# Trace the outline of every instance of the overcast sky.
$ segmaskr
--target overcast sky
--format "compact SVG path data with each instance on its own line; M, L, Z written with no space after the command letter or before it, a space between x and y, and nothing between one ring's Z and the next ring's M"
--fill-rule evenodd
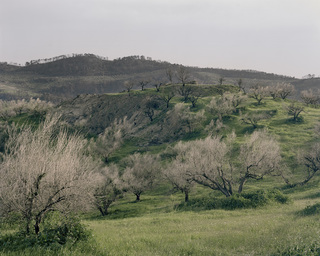
M161 60L192 66L237 69L250 69L299 77L308 74L320 75L320 0L0 0L0 61L16 62L24 64L26 61L74 53L92 53L112 59L132 55L142 55Z

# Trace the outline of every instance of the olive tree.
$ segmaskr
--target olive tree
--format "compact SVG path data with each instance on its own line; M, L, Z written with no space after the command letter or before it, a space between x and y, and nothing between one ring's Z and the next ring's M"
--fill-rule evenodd
M19 128L15 126L8 132L9 136L0 166L0 200L1 204L0 209L2 213L16 212L20 214L25 223L25 232L29 233L32 224L37 235L40 230L40 226L47 214L52 211L60 211L67 215L71 211L77 209L83 209L92 203L93 198L92 194L96 183L100 176L96 172L97 166L90 157L86 155L84 150L86 144L83 138L77 135L70 135L64 130L56 126L57 118L49 118L34 131L31 127L24 126Z
M125 159L123 161L126 166L124 170L121 178L123 182L124 189L128 191L133 193L136 197L136 201L140 201L140 197L142 193L150 189L154 186L156 179L159 174L159 157L148 154L142 154L136 153L129 156Z

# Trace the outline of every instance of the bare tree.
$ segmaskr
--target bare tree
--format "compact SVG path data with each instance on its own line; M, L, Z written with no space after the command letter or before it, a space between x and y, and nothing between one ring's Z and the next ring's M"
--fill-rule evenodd
M281 160L280 151L280 147L276 140L269 134L268 134L266 130L260 131L255 131L251 136L247 138L246 142L240 147L239 162L241 163L241 167L238 192L241 193L243 189L244 184L250 179L259 180L263 179L267 175L276 175L280 176L281 174L278 169L280 165Z
M221 140L221 137L208 137L205 139L185 143L184 147L178 146L178 144L176 149L182 152L187 174L193 180L197 183L210 188L221 192L227 197L233 194L233 187L232 166L228 163L227 156L230 149L226 143Z
M166 75L168 79L170 84L174 84L173 83L174 72L170 67L166 69Z
M95 204L97 208L100 212L102 216L106 216L108 213L109 208L113 202L114 202L123 195L123 185L119 177L119 171L117 166L115 165L110 165L112 166L105 167L102 169L101 174L101 179L99 180L98 185L96 189L94 194L95 200Z
M235 108L234 108L232 100L230 98L226 97L224 95L220 97L213 97L209 104L208 103L207 107L209 111L212 115L217 115L219 120L222 121L223 117L232 114Z
M141 80L140 82L139 80L140 87L141 85L141 90L143 91L145 87L146 86L151 82L148 80Z
M258 122L262 120L267 119L271 116L265 113L254 112L250 112L240 116L240 120L245 124L249 124L252 125L253 129L256 129L258 126Z
M220 77L219 80L219 85L222 86L222 85L225 80L223 77Z
M192 112L190 111L190 107L183 103L177 103L172 110L167 113L169 114L172 119L172 128L176 128L177 127L180 129L185 127L187 132L193 132L201 123L204 119L204 110L196 112Z
M245 143L241 146L237 165L233 163L234 157L233 146L235 135L231 134L224 142L221 137L208 137L203 140L198 140L185 143L185 148L181 150L184 162L187 169L187 174L197 183L215 190L219 191L229 198L234 192L234 186L238 183L238 192L241 193L246 182L250 179L259 180L268 175L280 175L277 171L281 159L280 154L280 148L277 142L265 131L255 131L251 136L247 138Z
M243 91L244 94L246 94L245 88L243 84L243 80L240 78L237 82L237 84L239 88L240 91Z
M57 128L57 118L51 118L41 125L34 131L29 127L23 127L22 129L15 127L9 132L9 137L0 167L0 190L1 211L8 212L16 212L21 215L25 223L25 231L29 234L31 224L33 224L35 233L38 234L40 230L40 226L47 214L52 211L59 211L68 214L71 210L78 209L85 209L92 200L92 193L99 176L96 172L97 167L91 158L86 155L84 151L85 143L84 139L76 135L68 135L67 131Z
M295 90L293 85L289 83L281 82L283 83L278 83L277 85L277 89L279 97L284 100L285 99L292 94Z
M320 99L320 90L316 90L308 89L310 90L305 90L301 92L300 96L304 103L308 105L317 105L319 103Z
M175 95L176 94L172 91L168 91L168 92L161 93L160 98L161 99L166 103L166 107L169 108L169 104L171 100Z
M152 123L154 115L155 114L155 110L159 108L160 107L159 103L156 99L155 97L150 97L149 99L148 97L146 104L145 115L149 118Z
M191 101L192 108L195 108L199 98L201 97L201 92L198 90L193 90L190 95L189 98L190 103Z
M298 154L298 161L306 167L306 175L305 179L301 182L293 185L293 186L298 185L304 185L309 182L320 169L320 143L316 142L318 143L313 144L313 145L310 150L304 152L300 152L300 154Z
M304 110L305 109L301 106L300 106L296 103L291 103L291 104L286 107L286 108L288 115L294 117L291 119L295 122L298 121L299 117L299 116Z
M101 157L105 163L108 163L110 155L119 148L120 148L123 143L125 137L130 135L130 134L134 133L134 124L133 120L136 116L134 114L129 121L126 116L122 119L115 119L113 123L105 129L103 133L99 135L96 139L94 138L91 139L89 145L89 150L93 155Z
M177 79L181 82L183 87L190 81L191 77L189 70L185 67L184 66L180 66L177 72Z
M130 92L133 88L135 84L136 83L132 80L128 80L130 81L125 81L124 84L124 86L126 90L129 94L130 96Z
M250 88L250 92L249 97L250 97L256 100L258 105L260 105L262 101L267 95L267 88L262 86L254 85L256 86L254 86Z
M176 189L184 193L185 198L185 202L189 202L189 194L191 190L194 185L194 182L190 173L191 172L190 167L187 162L184 161L184 158L189 149L186 144L180 141L172 150L175 155L176 155L172 162L167 166L163 172L163 173L165 177L174 187L174 189Z
M193 88L189 85L185 85L187 86L180 86L178 89L178 94L182 96L184 98L184 102L186 102L190 99L189 98L193 91Z
M156 180L159 174L159 157L148 154L142 154L136 153L132 155L123 160L126 166L123 172L122 179L124 184L124 188L128 191L133 193L136 197L136 201L140 201L140 197L142 193L150 189L154 186Z
M155 87L157 92L159 92L161 87L163 84L162 82L155 82L157 81L153 82L153 86Z

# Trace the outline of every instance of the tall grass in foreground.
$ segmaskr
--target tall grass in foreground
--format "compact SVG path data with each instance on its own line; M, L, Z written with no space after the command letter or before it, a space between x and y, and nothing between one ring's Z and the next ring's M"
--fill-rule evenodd
M319 216L298 216L297 211L304 207L304 203L299 201L293 204L281 206L277 205L255 210L251 209L230 211L220 210L197 212L175 212L164 214L153 214L137 218L130 218L122 220L99 220L86 222L92 229L100 250L106 255L279 255L288 253L296 247L303 248L320 240L320 229Z

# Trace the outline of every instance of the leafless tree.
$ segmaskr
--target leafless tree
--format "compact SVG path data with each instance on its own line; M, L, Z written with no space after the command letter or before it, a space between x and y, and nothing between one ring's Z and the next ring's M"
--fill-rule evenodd
M286 108L288 115L294 117L291 119L295 122L299 119L299 115L304 111L304 108L298 104L296 103L291 103L291 104L286 107Z
M279 97L284 100L285 99L292 94L295 90L293 85L289 83L281 82L283 83L278 83L277 85L278 93Z
M186 102L190 99L189 98L193 91L193 89L190 85L186 85L184 86L180 86L178 89L178 94L182 96L184 98L184 102Z
M237 84L239 88L240 91L243 91L244 94L246 94L245 88L243 84L243 80L240 78L237 82Z
M107 167L104 167L101 171L101 179L96 183L98 184L96 189L94 193L95 200L95 204L97 208L100 212L102 216L106 216L108 213L109 208L113 202L114 202L123 195L123 185L119 177L119 171L117 166L115 165L111 165Z
M260 105L262 101L267 95L267 88L262 86L256 85L250 88L250 92L249 97L250 97L256 100L258 105Z
M262 120L267 119L270 117L269 115L265 113L254 112L250 112L240 116L240 120L245 124L249 124L252 125L253 129L256 129L258 126L258 122Z
M84 139L76 135L68 135L67 131L56 127L57 118L51 118L34 131L31 128L26 126L22 128L13 127L9 132L9 137L0 167L0 190L1 211L6 212L16 212L20 214L25 222L25 231L29 234L31 224L33 224L35 233L38 234L40 230L40 226L47 214L52 211L59 211L65 214L75 209L83 209L92 203L93 198L92 193L99 176L96 172L97 166L90 157L86 155L84 151L85 143Z
M180 66L178 70L176 76L177 74L177 79L181 82L183 87L190 81L191 77L189 70L185 67L184 66Z
M186 171L188 176L197 183L210 188L221 192L227 197L233 194L233 187L232 166L228 164L227 156L230 149L227 144L222 141L220 137L207 137L206 139L189 142L185 143L184 147L179 146L184 158L185 165L187 169Z
M317 105L319 103L320 99L320 90L316 90L308 89L310 90L305 90L301 92L300 96L304 103L308 105Z
M145 115L149 118L152 123L154 115L155 114L155 110L157 110L160 106L160 105L156 98L154 97L150 97L149 99L148 97L146 104Z
M188 145L180 141L172 150L172 152L176 155L172 162L163 170L163 173L165 177L174 187L174 189L176 189L184 193L185 198L185 202L189 202L189 194L194 184L194 182L190 173L191 172L190 167L186 161L184 161L186 154L189 150Z
M174 72L170 67L166 69L166 75L168 79L170 84L174 84L173 83Z
M304 185L309 182L320 169L320 143L317 142L312 146L310 150L304 152L300 152L297 157L300 163L304 165L306 168L306 175L305 179L301 182L293 185Z
M127 92L130 94L130 92L133 88L135 84L135 81L131 80L127 81L125 81L124 84L124 86Z
M213 97L209 104L208 103L207 108L212 115L217 115L219 120L222 121L223 117L232 114L232 113L235 109L233 105L233 103L231 99L222 95L224 96L218 97Z
M280 147L276 140L269 134L268 134L266 130L260 131L255 131L251 136L247 138L246 142L240 147L239 162L241 163L241 167L238 192L241 193L243 189L244 184L250 179L259 180L263 179L267 175L275 175L280 176L279 168L281 160Z
M231 94L226 93L225 95L224 93L224 96L226 100L227 101L231 101L233 108L234 106L234 111L235 111L247 100L247 96L246 95L236 94Z
M183 160L187 169L187 174L197 183L215 190L219 191L229 198L234 192L234 185L238 185L238 192L241 193L246 182L250 179L260 180L267 175L281 175L277 171L281 159L280 154L280 148L277 142L265 131L255 131L251 136L247 138L245 143L241 146L237 161L237 165L233 163L234 159L233 152L234 134L229 135L226 140L222 140L222 138L217 136L185 143L185 149L181 150L183 153Z
M192 112L190 111L190 107L183 103L177 103L174 108L170 111L168 113L169 117L170 115L172 119L172 127L176 127L183 128L185 127L187 132L193 132L201 123L204 119L204 110L196 112Z
M266 90L268 91L270 95L273 99L280 98L284 100L285 99L292 94L295 90L293 85L289 83L283 82L279 83L276 84L278 85L268 86Z
M155 182L158 177L159 173L159 158L160 157L148 154L142 154L136 153L132 155L123 160L126 166L123 172L122 179L124 186L126 190L133 193L136 197L136 201L140 201L140 197L142 193L150 189L154 186Z
M153 86L155 87L157 92L159 92L161 87L163 84L164 83L160 82L155 81L154 83L153 81Z
M225 80L223 77L220 77L219 80L219 85L222 86L222 85Z
M140 82L139 80L140 87L141 85L141 90L143 91L145 87L146 86L151 82L148 80L141 80Z
M105 129L103 133L99 135L96 139L94 138L91 139L89 145L89 150L92 154L92 155L101 157L105 163L108 163L110 155L116 150L121 147L125 137L129 136L130 134L134 133L134 122L135 114L129 120L126 116L122 119L115 119L113 123Z
M190 95L189 98L190 103L191 101L192 108L195 108L199 98L202 96L201 92L198 90L193 90Z
M172 91L167 91L169 92L165 92L161 93L160 98L161 99L166 103L166 107L169 108L169 104L172 99L175 95L176 94Z

